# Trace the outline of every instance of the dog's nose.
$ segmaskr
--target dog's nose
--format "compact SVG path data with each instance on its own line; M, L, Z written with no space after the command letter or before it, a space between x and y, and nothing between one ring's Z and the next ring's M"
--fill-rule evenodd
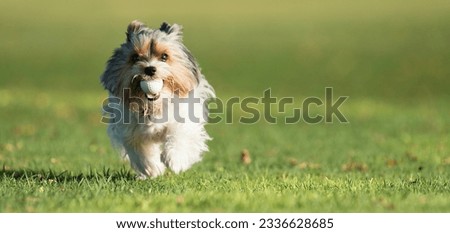
M150 67L146 67L144 70L144 72L146 75L153 76L156 72L156 67L152 66L148 66Z

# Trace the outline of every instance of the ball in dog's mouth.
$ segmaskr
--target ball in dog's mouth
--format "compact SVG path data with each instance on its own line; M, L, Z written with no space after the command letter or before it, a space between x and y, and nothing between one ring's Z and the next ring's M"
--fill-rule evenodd
M158 99L160 95L160 91L162 90L163 86L163 80L161 79L154 79L152 80L143 80L140 82L140 86L144 93L146 93L148 100L153 101Z

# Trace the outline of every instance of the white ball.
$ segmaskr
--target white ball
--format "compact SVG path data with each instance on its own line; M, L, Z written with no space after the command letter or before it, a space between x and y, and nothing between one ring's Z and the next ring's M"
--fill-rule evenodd
M145 93L154 95L159 93L162 90L163 86L163 80L161 79L154 79L156 80L145 81L141 81L140 84L141 89L145 92Z

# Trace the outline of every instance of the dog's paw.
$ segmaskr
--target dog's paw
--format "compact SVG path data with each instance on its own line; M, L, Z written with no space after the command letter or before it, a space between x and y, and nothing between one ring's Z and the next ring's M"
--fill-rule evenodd
M165 165L171 169L174 173L178 174L187 170L194 164L200 161L202 159L201 158L200 154L194 154L196 155L185 153L174 153L174 151L171 151L171 153L163 153L162 158L163 161Z

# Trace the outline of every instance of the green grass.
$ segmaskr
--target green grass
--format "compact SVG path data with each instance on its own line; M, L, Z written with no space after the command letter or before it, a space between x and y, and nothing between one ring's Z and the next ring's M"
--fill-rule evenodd
M79 1L71 3L50 0L30 3L7 0L0 3L0 145L0 212L450 212L450 67L450 4L446 1L313 1L292 1L277 3L254 1L177 3L141 1L133 4L120 1ZM232 96L260 96L269 87L277 97L291 96L296 98L296 108L306 96L324 96L325 87L333 87L335 98L341 95L350 96L341 109L351 123L346 124L332 123L285 125L281 120L292 113L277 114L279 124L269 124L263 121L251 125L218 123L206 126L213 139L203 161L181 175L170 173L156 179L136 180L133 172L111 147L106 132L106 126L101 123L101 104L107 93L101 88L98 79L112 50L122 42L127 24L137 17L155 28L163 21L181 23L185 29L185 42L200 62L203 71L223 101ZM240 162L240 153L244 148L250 151L252 162L246 166ZM246 114L235 110L235 120ZM323 108L316 108L317 113L323 112Z

